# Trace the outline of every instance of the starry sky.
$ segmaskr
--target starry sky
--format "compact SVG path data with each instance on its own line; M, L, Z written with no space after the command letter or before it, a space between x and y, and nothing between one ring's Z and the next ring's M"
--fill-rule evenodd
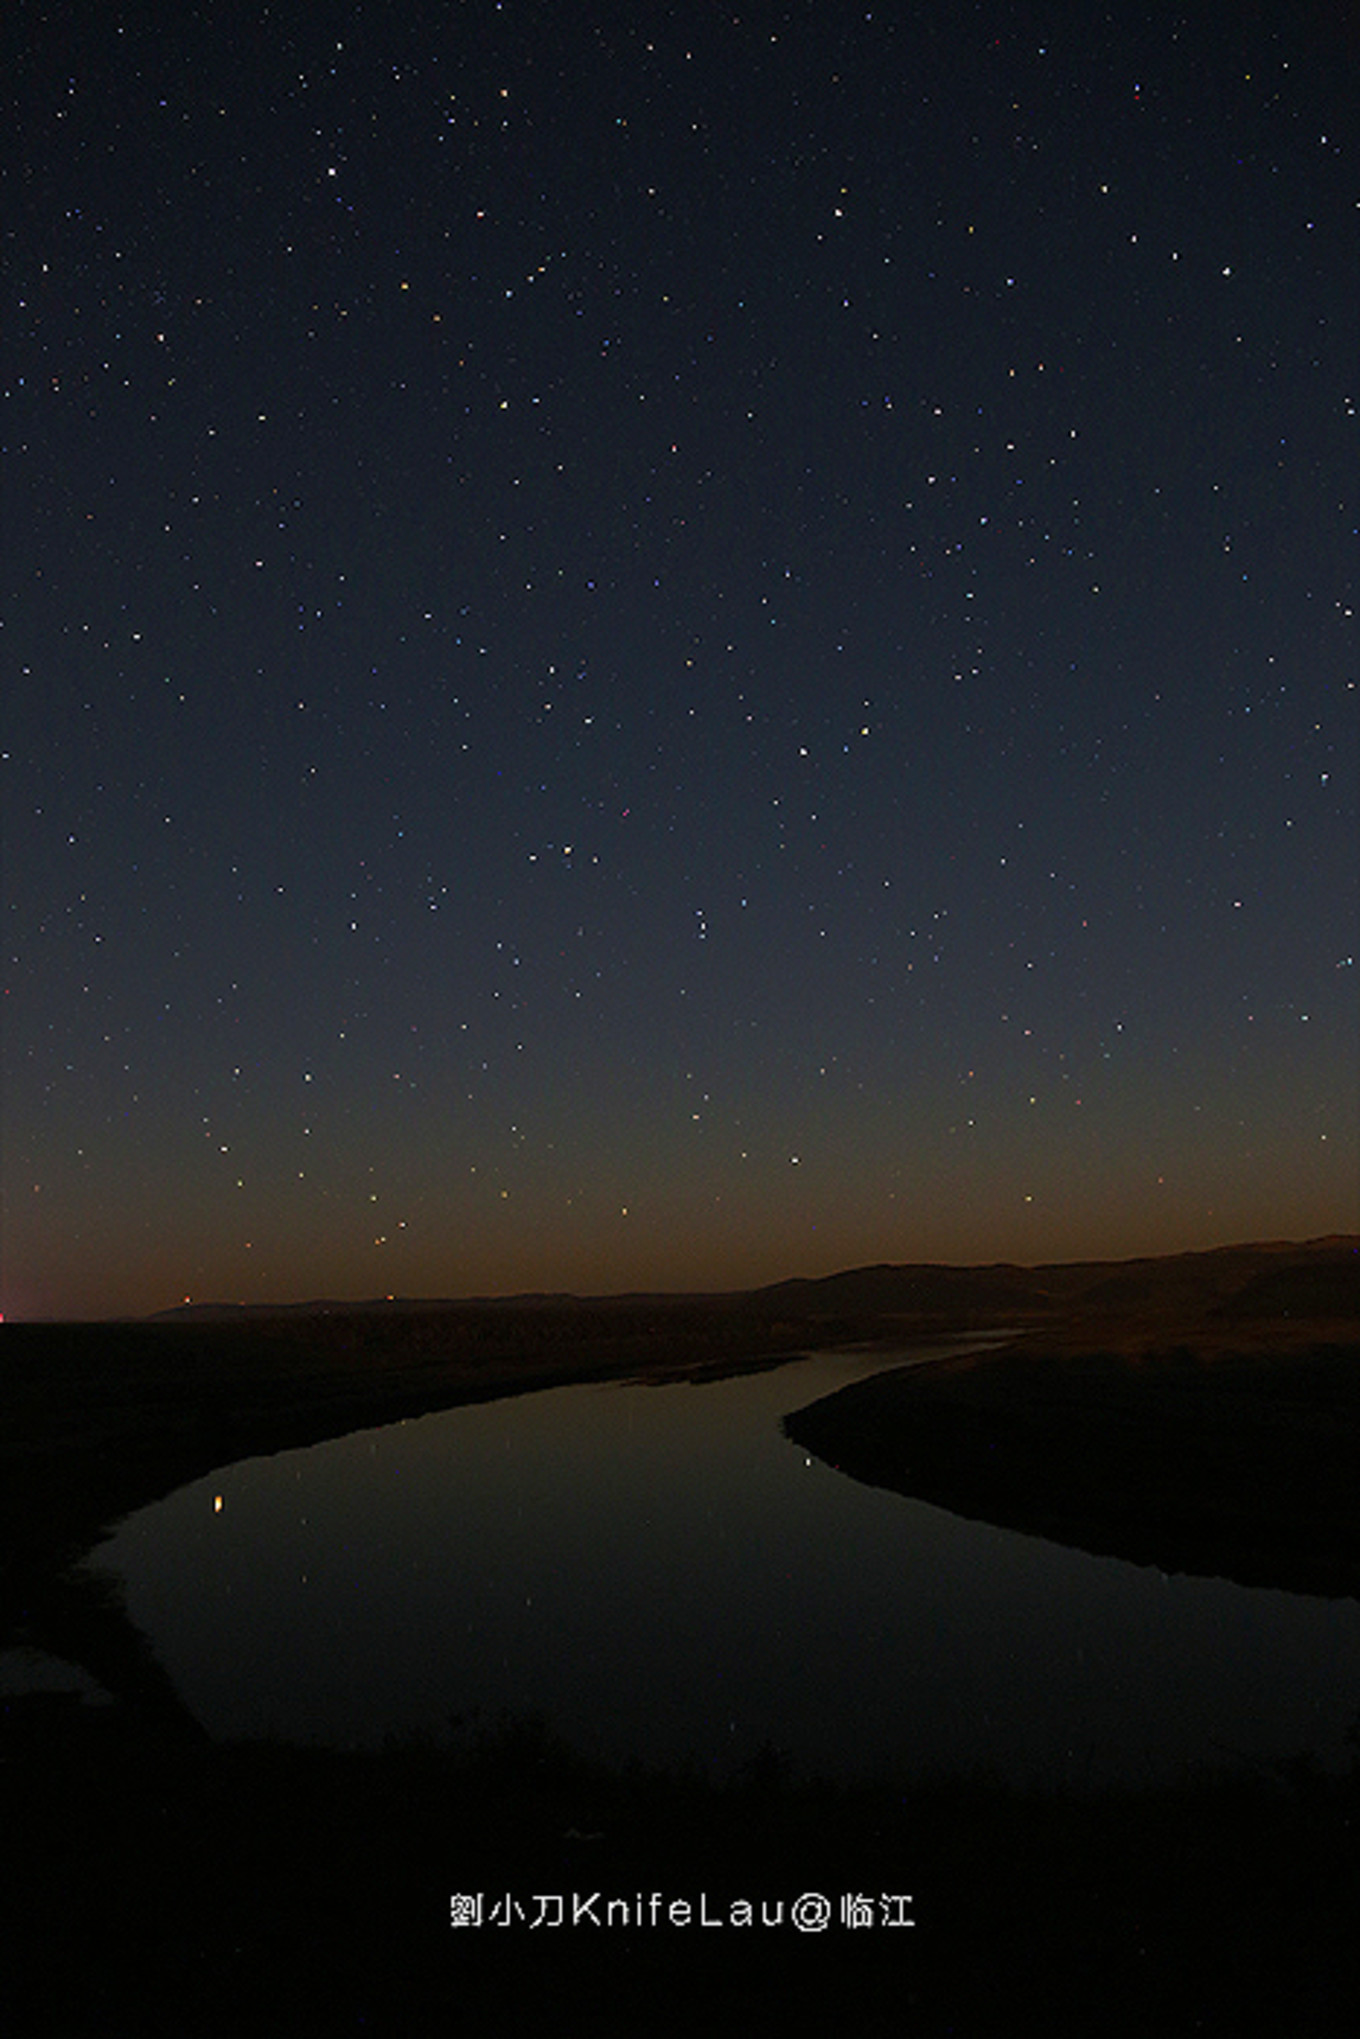
M1347 7L625 4L73 4L6 8L0 782L3 805L3 1307L8 1316L114 1316L194 1301L732 1287L878 1260L1041 1260L1159 1252L1360 1227L1357 1078L1357 504L1360 499L1360 34Z

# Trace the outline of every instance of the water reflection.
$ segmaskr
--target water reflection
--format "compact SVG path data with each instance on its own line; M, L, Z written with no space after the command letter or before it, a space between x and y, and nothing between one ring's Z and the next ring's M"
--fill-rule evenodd
M538 1713L583 1751L726 1770L771 1743L814 1771L991 1767L1020 1779L1143 1780L1231 1754L1263 1762L1308 1749L1337 1762L1360 1695L1360 1607L1159 1574L970 1522L845 1479L786 1441L780 1415L884 1364L880 1356L814 1359L758 1375L700 1386L572 1388L462 1409L220 1471L132 1519L100 1553L189 1706L216 1736L263 1733L342 1744L377 1742L389 1731L440 1731L453 1714Z

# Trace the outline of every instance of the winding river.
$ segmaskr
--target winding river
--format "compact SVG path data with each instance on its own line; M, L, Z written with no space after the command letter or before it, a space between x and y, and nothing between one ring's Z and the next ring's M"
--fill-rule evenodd
M212 1734L360 1746L508 1714L535 1717L587 1754L727 1772L770 1747L804 1771L837 1774L991 1772L1018 1782L1152 1782L1203 1764L1265 1766L1305 1751L1339 1765L1360 1704L1360 1604L1261 1591L1098 1559L854 1483L789 1443L780 1416L894 1360L878 1354L815 1356L774 1370L700 1385L584 1385L467 1407L228 1468L131 1517L91 1560L119 1578L127 1605L188 1705Z

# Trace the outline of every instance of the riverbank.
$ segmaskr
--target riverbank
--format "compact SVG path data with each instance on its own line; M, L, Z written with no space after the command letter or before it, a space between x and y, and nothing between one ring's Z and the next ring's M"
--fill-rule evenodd
M1360 1597L1360 1344L1353 1320L1337 1318L1257 1325L1187 1321L1074 1326L1035 1334L999 1351L886 1372L787 1416L784 1427L791 1440L851 1477L924 1500L960 1514L1130 1562L1306 1594Z
M162 1735L194 1735L195 1725L106 1580L77 1564L126 1515L223 1466L468 1403L574 1383L636 1377L674 1381L776 1365L800 1351L799 1325L717 1303L658 1300L593 1306L556 1302L421 1309L298 1312L103 1324L6 1325L0 1333L0 1650L24 1646L75 1664Z

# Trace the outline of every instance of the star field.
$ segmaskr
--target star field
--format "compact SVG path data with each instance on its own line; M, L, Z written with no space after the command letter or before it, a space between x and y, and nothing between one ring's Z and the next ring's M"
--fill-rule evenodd
M9 1315L108 1315L194 1300L735 1286L874 1260L1035 1260L1160 1251L1360 1227L1356 1029L1360 45L1337 9L1171 11L640 6L469 5L16 9L8 12L3 437L3 1307Z

